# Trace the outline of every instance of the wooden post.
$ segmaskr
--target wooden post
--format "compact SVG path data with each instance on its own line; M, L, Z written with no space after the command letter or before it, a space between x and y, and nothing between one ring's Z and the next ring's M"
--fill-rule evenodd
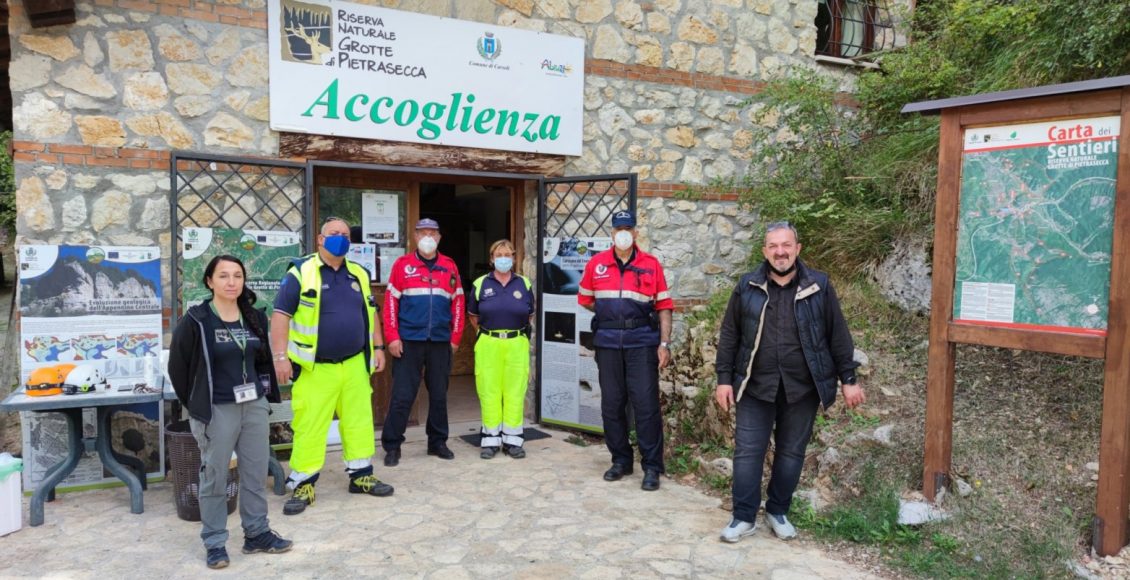
M1100 467L1093 535L1093 545L1100 555L1115 555L1128 541L1128 511L1130 507L1130 343L1127 336L1130 323L1130 89L1122 89L1121 117L1111 271L1110 302L1106 343L1102 424L1100 444Z
M955 274L957 223L960 180L962 139L959 110L947 110L942 113L936 204L931 303L930 340L928 352L927 405L923 483L923 493L931 503L941 488L948 486L952 451L952 438L955 348L947 333L948 324L952 316Z

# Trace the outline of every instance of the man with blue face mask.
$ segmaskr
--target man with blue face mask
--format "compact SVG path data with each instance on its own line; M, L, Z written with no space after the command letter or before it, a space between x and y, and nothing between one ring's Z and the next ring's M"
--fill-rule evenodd
M294 439L287 484L294 494L284 505L284 515L298 514L314 503L314 486L324 463L327 435L333 416L337 411L342 442L342 456L350 480L348 492L378 496L390 496L395 489L374 476L371 458L375 451L371 398L370 375L384 369L385 357L381 323L370 287L370 274L365 268L346 259L350 236L350 226L341 218L328 218L322 227L317 252L295 260L287 271L275 301L270 334L275 369L280 385L294 380L292 398Z
M659 402L658 374L670 361L668 343L671 333L673 304L659 260L636 246L636 219L631 211L618 211L612 217L614 247L593 256L587 264L579 286L578 304L594 312L592 322L601 395L601 407L605 440L612 457L612 465L603 475L604 480L613 482L633 473L633 451L629 438L627 406L632 404L643 472L641 490L654 491L660 488L660 476L664 471L662 421Z

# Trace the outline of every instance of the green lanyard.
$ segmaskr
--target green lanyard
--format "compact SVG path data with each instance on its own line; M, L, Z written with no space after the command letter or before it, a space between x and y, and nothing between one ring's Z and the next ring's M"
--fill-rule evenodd
M246 352L247 340L243 324L242 313L239 314L239 331L238 335L219 314L213 302L208 302L212 311L228 331L232 339L237 345L241 351L241 357L242 363L241 367L243 378L243 382L247 383Z

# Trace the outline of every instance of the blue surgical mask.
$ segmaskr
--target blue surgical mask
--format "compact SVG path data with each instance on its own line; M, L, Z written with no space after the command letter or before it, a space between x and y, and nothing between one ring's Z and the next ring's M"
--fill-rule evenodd
M350 242L348 237L344 235L332 235L330 236L326 236L323 246L330 254L336 257L341 257L346 255L350 246Z
M500 257L494 259L494 265L496 270L501 273L507 273L512 269L513 265L513 258L509 257Z

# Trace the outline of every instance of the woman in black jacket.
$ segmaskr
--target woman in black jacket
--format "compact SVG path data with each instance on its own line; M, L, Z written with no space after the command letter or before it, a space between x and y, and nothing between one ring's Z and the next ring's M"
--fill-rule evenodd
M169 374L179 400L189 412L191 430L200 449L201 462L199 494L203 541L207 552L206 563L211 568L224 568L230 563L226 549L227 533L226 483L232 451L238 455L240 516L245 537L242 553L281 553L290 549L293 543L283 539L269 528L265 483L269 453L268 401L279 402L278 389L271 359L266 315L253 307L257 295L245 286L246 272L240 259L228 255L212 258L205 270L203 280L214 297L189 309L175 327L170 351Z

